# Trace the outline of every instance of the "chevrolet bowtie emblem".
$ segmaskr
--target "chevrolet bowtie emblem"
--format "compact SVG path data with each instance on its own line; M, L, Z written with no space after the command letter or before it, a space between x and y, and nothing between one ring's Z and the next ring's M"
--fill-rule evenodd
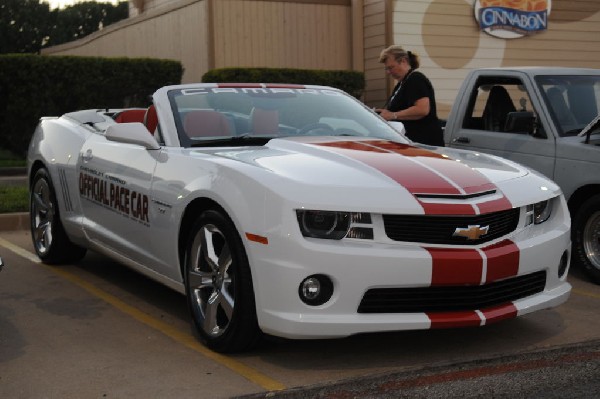
M485 226L481 227L480 225L470 225L466 228L456 228L452 236L457 236L464 237L470 240L475 240L488 233L489 226Z

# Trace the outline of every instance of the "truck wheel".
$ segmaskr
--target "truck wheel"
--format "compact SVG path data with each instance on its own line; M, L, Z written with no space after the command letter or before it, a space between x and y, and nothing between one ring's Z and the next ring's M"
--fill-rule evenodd
M42 168L35 173L30 190L30 225L33 244L39 258L46 264L59 264L76 262L85 256L86 249L72 243L69 239L61 223L58 206L54 189L47 170Z
M573 242L574 260L584 269L594 282L600 285L600 195L595 195L583 203L577 211L573 221L573 235L572 233Z
M261 335L257 322L254 293L249 265L242 242L232 222L220 212L215 210L207 210L202 213L195 222L186 248L185 265L185 282L187 299L191 314L194 331L202 342L209 348L218 352L237 352L251 349L258 341Z

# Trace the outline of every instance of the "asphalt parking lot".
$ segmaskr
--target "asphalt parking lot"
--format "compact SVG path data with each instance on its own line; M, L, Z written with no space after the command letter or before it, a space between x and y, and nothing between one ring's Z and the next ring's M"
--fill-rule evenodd
M79 264L56 267L41 265L34 254L28 230L0 231L0 254L6 265L0 276L0 398L98 398L176 397L180 398L281 397L373 398L396 397L462 397L466 396L507 397L591 397L598 392L600 353L600 286L591 283L575 269L571 271L569 279L574 288L570 299L560 307L477 329L437 330L362 335L338 340L294 341L270 338L253 352L227 356L211 352L198 343L191 334L185 302L182 296L100 255L89 253Z

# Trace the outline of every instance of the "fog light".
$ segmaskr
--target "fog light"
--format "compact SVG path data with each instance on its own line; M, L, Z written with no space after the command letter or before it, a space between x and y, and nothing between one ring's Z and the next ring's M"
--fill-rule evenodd
M569 263L569 258L568 251L565 251L562 256L559 263L558 272L558 277L561 278L566 274L568 265Z
M299 287L299 295L301 300L308 305L315 306L321 305L327 302L331 297L333 293L333 284L330 278L324 275L313 275L306 278L302 281Z

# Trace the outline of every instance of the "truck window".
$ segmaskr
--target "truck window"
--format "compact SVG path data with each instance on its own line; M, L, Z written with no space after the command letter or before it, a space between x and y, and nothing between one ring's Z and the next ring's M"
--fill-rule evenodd
M494 80L487 77L477 82L471 97L471 102L464 121L463 128L499 132L528 133L532 122L535 116L528 93L518 79L512 79Z
M565 76L537 76L536 80L539 85L558 131L559 135L564 136L573 135L577 134L600 113L600 77L596 76Z

